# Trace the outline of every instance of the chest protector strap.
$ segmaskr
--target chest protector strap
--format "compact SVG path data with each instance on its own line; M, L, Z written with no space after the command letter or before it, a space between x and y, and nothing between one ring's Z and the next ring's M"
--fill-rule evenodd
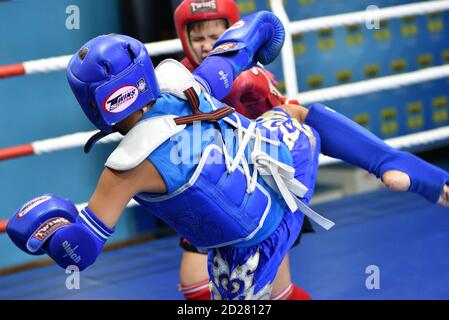
M247 128L243 127L240 117L236 114L224 119L237 129L238 149L234 158L231 157L225 145L223 149L226 162L227 171L230 173L234 172L237 167L241 165L247 181L247 192L252 193L255 187L258 175L260 175L267 184L281 195L289 208L293 212L297 211L298 209L311 219L327 230L334 226L333 222L325 218L313 210L300 200L309 189L294 177L295 170L294 168L271 157L266 153L261 150L262 135L260 130L257 126L256 122L250 122ZM249 153L250 155L250 161L253 165L253 171L251 175L248 162L244 155L246 147L252 148ZM253 146L249 145L250 140L254 140ZM234 117L235 121L231 118Z
M194 115L189 116L179 117L175 119L176 124L180 125L187 124L191 124L196 121L200 121L213 122L217 121L226 117L234 112L234 109L228 106L215 110L209 113L204 113L200 111L199 106L199 100L198 96L195 91L193 87L184 91L190 106L191 106Z

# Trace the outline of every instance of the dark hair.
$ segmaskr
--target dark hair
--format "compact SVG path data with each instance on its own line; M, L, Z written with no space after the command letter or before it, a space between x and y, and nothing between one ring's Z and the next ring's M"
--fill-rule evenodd
M223 21L225 24L226 30L229 26L229 24L228 20L224 19L215 19L213 20L208 20L196 21L188 24L187 27L187 34L190 34L190 31L194 29L199 28L201 29L203 25L207 22L214 21Z

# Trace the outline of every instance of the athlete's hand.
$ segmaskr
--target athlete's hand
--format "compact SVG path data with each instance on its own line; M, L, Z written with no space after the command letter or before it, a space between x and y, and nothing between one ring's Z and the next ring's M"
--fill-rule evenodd
M439 199L437 203L443 206L448 207L449 207L449 186L447 185L445 185Z

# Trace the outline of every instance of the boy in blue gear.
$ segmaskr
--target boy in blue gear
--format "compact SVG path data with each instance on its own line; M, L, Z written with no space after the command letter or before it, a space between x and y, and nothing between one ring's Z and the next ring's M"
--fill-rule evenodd
M126 36L112 35L95 38L82 47L70 62L67 72L69 82L74 93L87 116L102 131L89 140L86 150L98 139L114 131L125 134L124 139L108 159L103 173L87 207L79 215L71 202L53 195L46 195L23 206L8 225L8 234L21 249L32 254L46 253L62 267L76 265L82 270L94 263L105 242L114 231L114 226L127 203L133 198L186 237L199 248L210 249L211 269L211 279L219 279L214 297L224 299L269 298L273 279L278 266L290 245L288 241L296 239L304 215L297 209L303 203L293 195L305 196L310 190L294 178L293 158L287 146L279 140L280 135L276 128L270 131L238 114L231 114L234 110L203 92L191 73L175 61L165 61L154 71L145 48L140 42ZM244 20L227 35L235 38L222 43L210 58L214 70L201 69L196 75L203 86L211 89L217 97L226 95L240 71L252 67L257 60L268 62L278 55L284 36L284 30L278 19L270 13L262 12ZM235 247L239 253L229 261L231 288L227 287L221 273L216 269L228 255L226 250ZM235 291L233 264L244 266L249 258L252 275L239 275L240 290ZM260 263L254 260L253 248L260 248ZM284 222L285 210L292 210L288 223ZM194 137L197 130L201 139L187 143ZM269 244L275 242L285 242L282 247ZM282 199L288 197L289 205Z
M306 207L313 191L320 147L320 136L311 128L301 124L288 114L298 112L287 107L276 109L258 122L250 121L212 97L208 93L220 98L226 95L239 72L253 66L256 61L268 63L276 57L282 45L284 32L280 21L271 13L261 12L247 17L229 29L217 42L215 50L194 73L204 92L189 72L173 60L164 61L154 72L149 56L142 43L122 35L100 36L90 41L72 58L67 71L68 79L74 93L87 116L101 131L88 144L116 130L126 136L107 161L105 169L87 206L79 214L71 201L49 194L32 200L18 210L8 224L7 233L17 246L30 254L48 254L62 267L76 265L82 270L94 263L126 205L133 198L184 236L194 245L209 251L209 270L212 293L214 299L269 299L273 280L280 263L299 233L304 213L327 229L334 224ZM438 189L439 201L449 201L449 193L444 184L449 180L443 171L419 162L419 166L432 176L435 188L426 192L426 179L418 174L411 176L413 190L433 200ZM379 148L371 169L383 177L393 169L409 171L413 158L398 157L390 150ZM336 120L338 128L349 125L315 105L305 120L318 115ZM329 145L325 145L329 154L342 152ZM356 159L356 164L367 166L366 159ZM365 144L371 137L361 133ZM375 140L370 147L376 151Z

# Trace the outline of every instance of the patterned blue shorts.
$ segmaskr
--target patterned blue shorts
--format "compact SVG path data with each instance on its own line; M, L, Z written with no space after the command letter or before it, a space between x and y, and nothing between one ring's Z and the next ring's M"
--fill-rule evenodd
M212 298L218 300L266 300L270 298L274 280L278 269L285 256L297 238L303 222L304 215L300 213L293 213L287 208L281 222L275 231L268 238L254 246L239 248L231 246L210 250L208 258L208 266L211 283ZM264 126L272 130L277 130L279 139L285 143L292 154L296 178L310 189L302 201L308 203L313 194L318 165L318 159L320 151L320 139L318 134L311 128L290 117L285 111L279 108L274 108L261 116L257 121Z

